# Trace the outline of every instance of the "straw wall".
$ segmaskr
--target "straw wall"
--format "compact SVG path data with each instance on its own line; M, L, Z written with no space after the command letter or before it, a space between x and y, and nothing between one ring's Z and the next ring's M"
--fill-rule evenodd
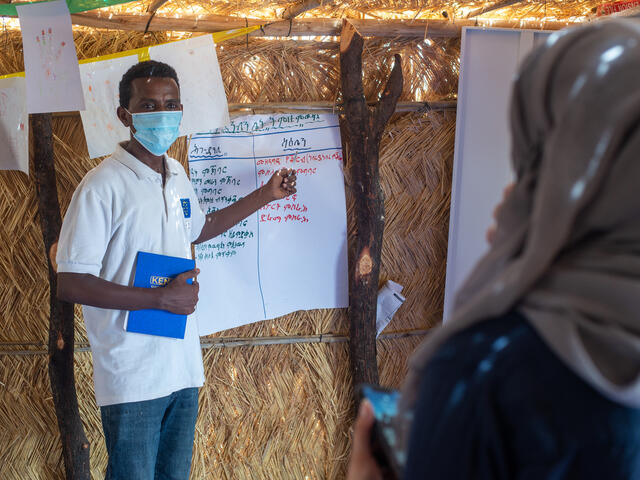
M346 342L210 348L203 350L207 382L201 393L192 478L220 479L335 479L344 475L349 446L350 411L353 404ZM33 180L18 172L0 172L0 304L4 305L0 319L0 429L0 479L55 479L63 477L61 453L47 371L48 285ZM395 115L383 136L381 174L385 196L386 219L381 280L390 278L404 285L407 300L386 332L424 329L439 323L442 310L455 112L431 112ZM339 85L336 41L250 40L231 41L221 45L218 52L229 102L335 101ZM419 41L368 40L364 54L366 93L372 99L383 87L393 53L402 53L406 82L402 100L442 99L457 91L458 46L455 40ZM64 211L78 182L100 160L89 160L78 113L54 118L55 150L60 201ZM80 308L76 309L76 381L82 417L90 444L93 478L102 478L106 460L98 410L93 397L92 370ZM345 310L318 310L301 312L224 332L215 336L245 337L326 334L348 335ZM79 57L84 58L168 40L167 36L78 31L75 36ZM406 358L423 337L414 336L406 338L385 338L378 340L378 362L382 385L398 386L406 370ZM0 34L4 53L0 58L0 74L23 69L19 33ZM186 142L182 138L170 153L186 163ZM348 196L348 216L352 215L352 200Z

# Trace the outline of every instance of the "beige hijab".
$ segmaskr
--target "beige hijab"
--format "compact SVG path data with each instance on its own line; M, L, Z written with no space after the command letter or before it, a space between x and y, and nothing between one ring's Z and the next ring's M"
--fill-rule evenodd
M480 261L459 291L451 321L431 334L413 355L403 393L404 407L414 404L419 380L433 353L454 333L489 318L499 316L515 309L522 312L547 344L570 369L609 399L633 407L640 407L640 22L629 19L601 22L556 33L526 60L514 85L511 108L512 159L517 178L513 193L506 199L498 219L496 237L491 250Z

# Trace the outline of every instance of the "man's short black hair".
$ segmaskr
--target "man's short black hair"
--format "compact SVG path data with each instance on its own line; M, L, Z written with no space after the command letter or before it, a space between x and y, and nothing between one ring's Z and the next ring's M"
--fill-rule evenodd
M175 70L167 64L152 60L144 61L132 66L123 76L119 84L119 97L120 107L129 108L133 80L139 78L157 77L164 78L172 78L179 87L179 81Z

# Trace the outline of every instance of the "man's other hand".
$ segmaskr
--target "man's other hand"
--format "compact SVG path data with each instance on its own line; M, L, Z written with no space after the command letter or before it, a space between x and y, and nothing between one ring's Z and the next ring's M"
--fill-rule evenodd
M164 287L157 289L160 295L160 309L169 311L178 314L187 315L194 312L198 299L199 285L196 278L200 271L198 268L178 275ZM194 279L192 284L186 283L190 277Z

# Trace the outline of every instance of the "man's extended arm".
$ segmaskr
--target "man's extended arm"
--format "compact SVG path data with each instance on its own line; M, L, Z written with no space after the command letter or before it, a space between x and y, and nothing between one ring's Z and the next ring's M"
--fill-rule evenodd
M102 308L122 310L157 309L167 310L179 314L191 314L195 309L198 298L199 287L196 281L192 284L187 283L188 278L195 278L199 270L196 269L179 275L164 287L151 289L125 286L104 280L90 274L58 272L58 282L57 295L60 300ZM296 192L296 176L293 170L282 170L273 175L267 184L224 209L208 214L199 238L193 243L204 242L224 232L271 201L284 198Z
M265 185L255 190L250 194L223 209L208 214L203 228L200 235L195 241L196 244L207 241L217 236L226 231L234 225L272 201L284 198L292 194L296 193L296 178L295 171L291 170L282 170L275 173Z

